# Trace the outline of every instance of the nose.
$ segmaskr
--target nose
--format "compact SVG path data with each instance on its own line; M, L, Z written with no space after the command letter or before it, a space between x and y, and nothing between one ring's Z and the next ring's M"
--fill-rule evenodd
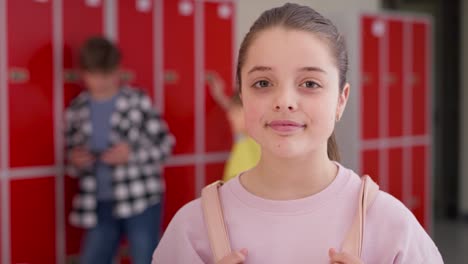
M296 90L292 87L283 87L279 89L278 90L274 103L274 110L277 111L288 111L292 112L297 110L298 106L297 99Z

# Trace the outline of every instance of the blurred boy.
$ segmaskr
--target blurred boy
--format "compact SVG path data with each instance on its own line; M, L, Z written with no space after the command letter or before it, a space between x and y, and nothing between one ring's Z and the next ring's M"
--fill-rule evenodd
M73 207L69 220L75 226L87 228L81 251L81 263L92 264L111 264L118 247L120 239L125 234L128 239L133 263L137 264L150 263L152 253L158 243L162 211L162 200L164 185L161 176L161 164L171 153L174 143L174 139L160 115L153 109L149 97L141 91L120 85L120 50L105 38L95 37L85 42L80 51L79 59L81 74L86 90L76 97L66 111L66 144L69 173L79 178L79 191L73 199Z

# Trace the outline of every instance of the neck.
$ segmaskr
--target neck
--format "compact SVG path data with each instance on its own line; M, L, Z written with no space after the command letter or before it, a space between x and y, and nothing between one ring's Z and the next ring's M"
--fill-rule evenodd
M326 152L312 153L304 157L285 158L276 156L273 154L262 150L262 157L257 166L250 171L245 173L241 179L242 183L249 191L258 196L274 200L290 200L303 198L317 193L325 189L335 179L338 170L336 164L328 159Z
M118 93L119 89L119 87L117 86L110 86L112 87L108 87L105 89L89 89L91 97L95 100L102 101L102 100L106 100L111 98Z

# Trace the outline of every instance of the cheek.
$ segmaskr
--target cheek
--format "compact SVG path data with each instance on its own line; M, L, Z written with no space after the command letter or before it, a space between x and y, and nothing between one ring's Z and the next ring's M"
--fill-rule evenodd
M250 133L251 131L255 131L257 129L261 126L262 115L261 106L260 108L258 104L252 105L254 104L250 104L246 103L248 104L244 104L244 121L246 130Z
M334 128L336 112L336 101L330 100L322 100L313 104L308 104L305 111L309 117L311 122L313 127L314 125L316 132L318 129L316 128L321 128L320 131L327 132L331 132Z

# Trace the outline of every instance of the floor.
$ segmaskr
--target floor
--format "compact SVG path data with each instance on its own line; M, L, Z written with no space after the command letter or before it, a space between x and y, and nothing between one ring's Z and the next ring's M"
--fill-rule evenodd
M434 223L434 227L433 238L441 253L446 264L468 264L468 220L461 221L447 220L436 220Z

